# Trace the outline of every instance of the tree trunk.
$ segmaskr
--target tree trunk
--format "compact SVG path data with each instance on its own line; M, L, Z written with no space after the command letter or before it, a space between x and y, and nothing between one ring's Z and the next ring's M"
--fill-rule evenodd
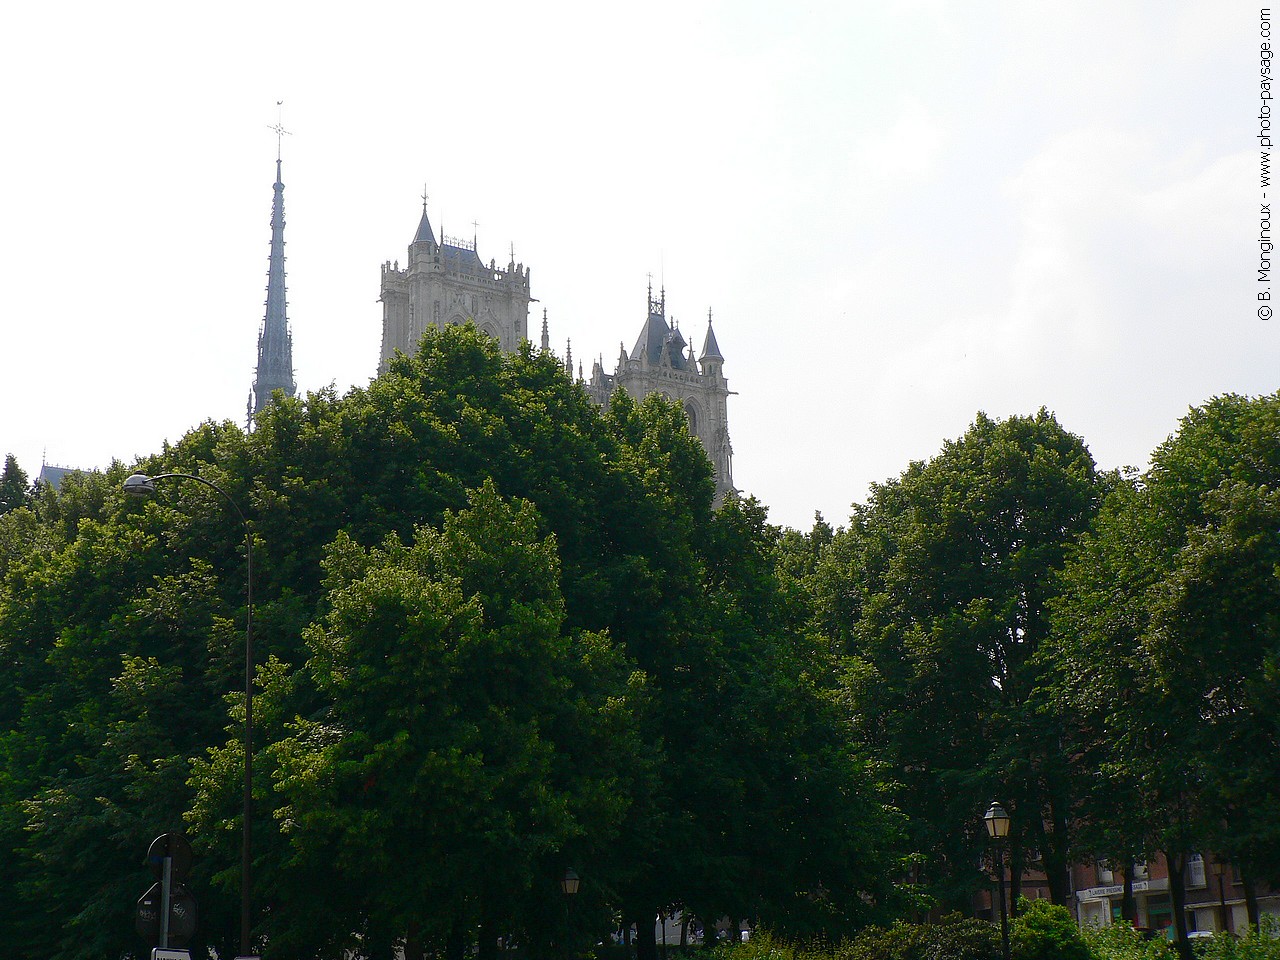
M488 898L486 896L483 901L481 921L479 927L479 939L476 956L478 960L497 960L497 950L496 924L489 908Z
M1131 862L1124 871L1124 877L1121 907L1121 918L1131 927L1136 926L1137 912L1133 886L1133 866Z
M636 960L657 960L657 955L655 931L655 919L657 915L657 909L635 911L636 939Z
M1044 837L1043 862L1049 888L1051 901L1055 904L1065 906L1075 912L1072 902L1069 859L1069 829L1066 817L1059 812L1060 804L1051 804L1050 812L1054 829Z
M1021 844L1010 844L1008 864L1009 870L1008 886L1009 896L1009 917L1010 921L1017 916L1018 900L1021 895L1021 882L1024 864L1024 850Z
M410 922L406 936L404 947L404 960L425 960L425 947L421 939L419 924L415 922Z
M461 922L455 920L451 925L450 930L446 944L445 955L446 960L464 960L467 948L465 930Z
M1185 864L1184 858L1180 853L1176 855L1168 851L1164 851L1169 873L1169 885L1173 915L1173 922L1176 936L1175 947L1181 960L1195 960L1188 936L1185 907L1186 899L1184 870Z
M1258 929L1260 922L1260 912L1256 888L1253 882L1251 873L1242 869L1241 876L1245 899L1248 924L1251 930Z

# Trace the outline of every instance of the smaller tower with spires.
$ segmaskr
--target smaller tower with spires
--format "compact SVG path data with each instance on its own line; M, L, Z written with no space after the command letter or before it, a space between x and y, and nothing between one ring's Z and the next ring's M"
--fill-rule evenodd
M623 344L614 374L605 374L602 362L595 364L587 390L594 401L603 406L618 386L638 399L656 391L682 404L689 423L689 430L702 442L715 469L717 501L734 489L732 471L732 451L727 424L727 398L732 395L722 371L724 360L713 329L710 309L706 336L701 357L696 359L694 345L686 341L677 323L667 317L665 288L654 298L651 282L648 289L646 319L635 345L628 355Z

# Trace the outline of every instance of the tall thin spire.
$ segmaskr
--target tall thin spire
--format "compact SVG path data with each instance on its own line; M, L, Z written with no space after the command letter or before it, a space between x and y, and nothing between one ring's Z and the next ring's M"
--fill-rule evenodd
M278 152L271 221L271 241L265 314L259 337L257 367L249 404L249 425L252 429L253 417L267 404L275 390L281 390L287 396L294 396L296 388L293 372L291 349L291 336L288 325L285 274L283 185L279 152L280 140L287 131L277 123Z

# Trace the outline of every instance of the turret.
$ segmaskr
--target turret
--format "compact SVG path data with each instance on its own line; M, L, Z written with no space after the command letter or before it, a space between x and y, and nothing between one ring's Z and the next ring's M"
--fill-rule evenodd
M711 309L709 307L707 333L704 342L700 364L704 375L715 377L721 377L721 368L724 359L721 353L713 330Z

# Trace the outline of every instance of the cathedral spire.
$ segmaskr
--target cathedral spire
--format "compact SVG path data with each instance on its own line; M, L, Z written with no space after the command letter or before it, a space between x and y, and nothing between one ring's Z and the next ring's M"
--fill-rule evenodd
M712 313L710 307L708 310L708 321L707 332L702 352L702 361L724 361L717 342L712 325Z
M435 238L429 220L427 207L428 195L424 184L424 190L421 196L423 203L422 213L419 225L411 245L424 242L432 244L435 244Z
M252 418L268 403L274 390L282 390L286 396L294 396L296 388L293 372L291 349L291 335L288 326L283 232L285 224L281 164L278 150L277 167L271 219L271 239L265 314L258 341L258 355L256 373L250 396L249 425L252 429ZM277 124L278 139L285 131Z
M549 333L546 308L544 306L543 311L541 334L541 351L545 353L549 352L550 347L549 338Z

